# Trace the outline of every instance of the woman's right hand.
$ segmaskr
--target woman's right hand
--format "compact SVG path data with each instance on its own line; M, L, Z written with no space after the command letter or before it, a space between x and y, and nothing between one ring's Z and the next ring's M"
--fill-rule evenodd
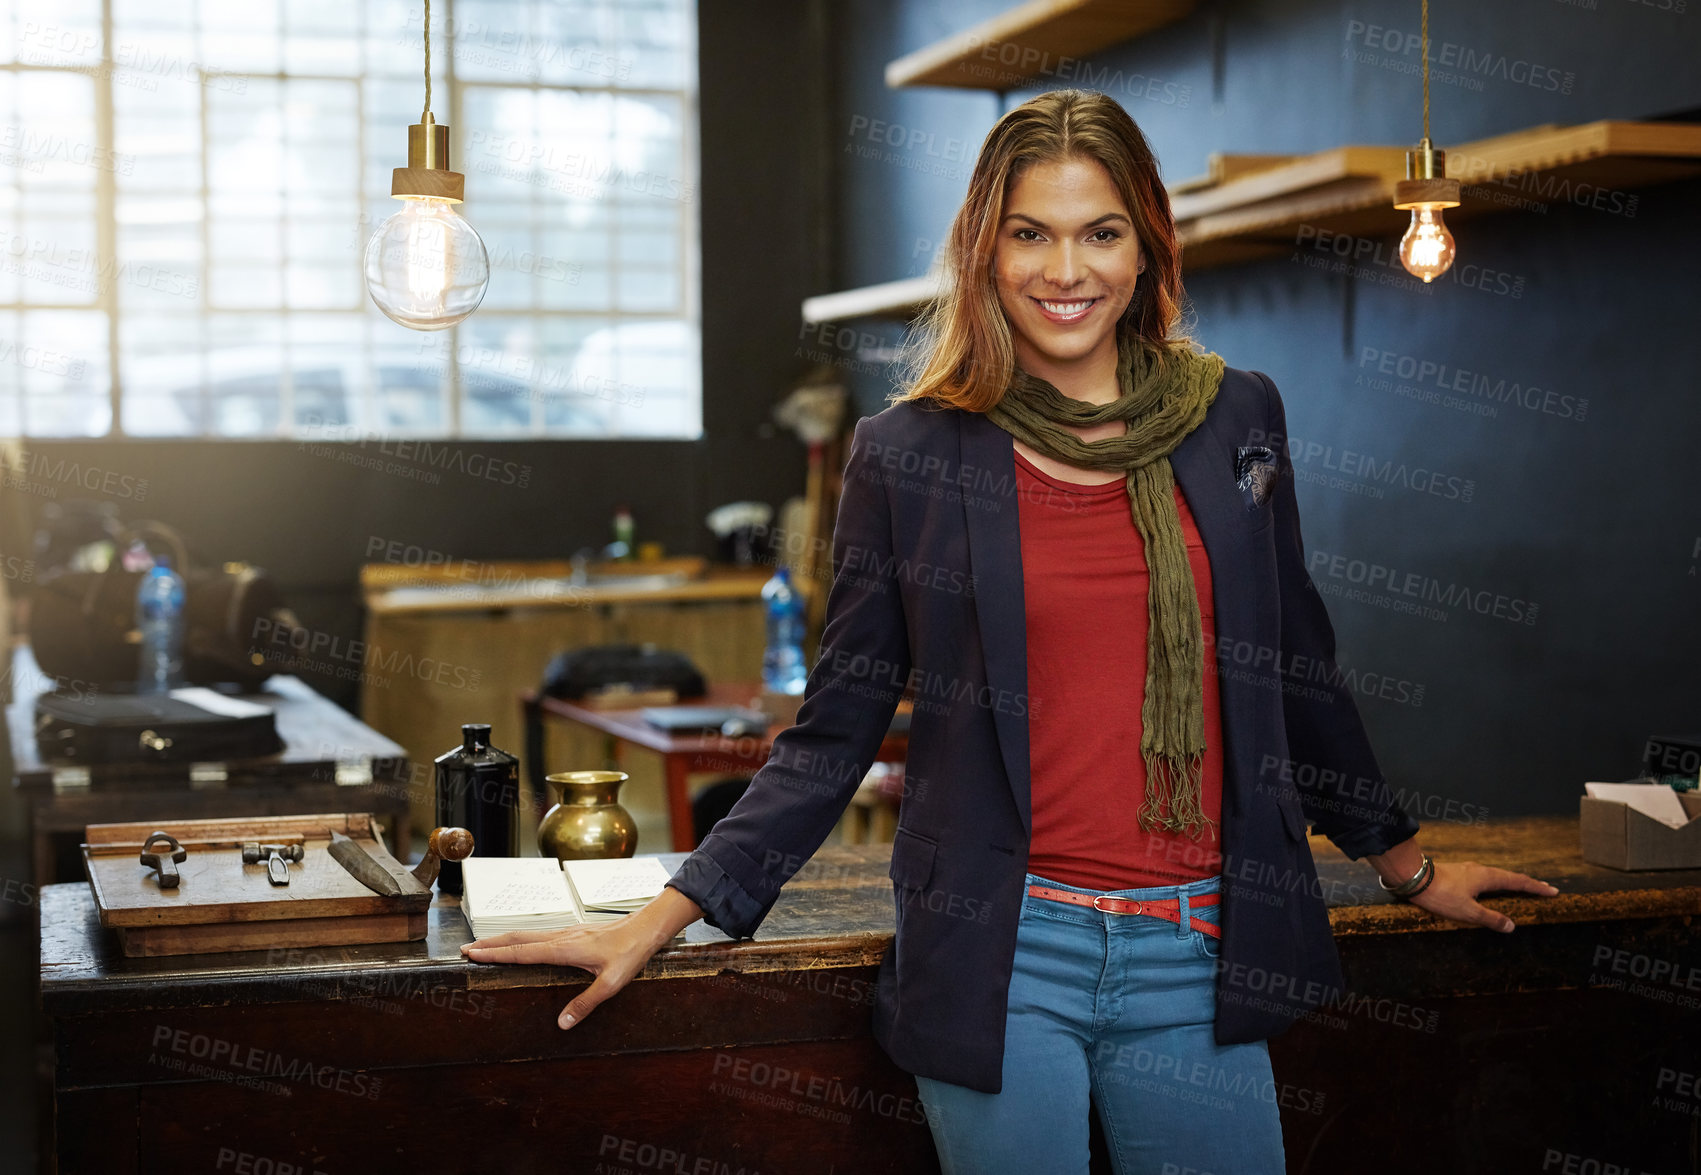
M615 922L597 926L579 926L563 930L514 932L463 944L461 954L476 962L511 963L539 963L582 968L595 976L591 985L567 1004L557 1021L562 1029L571 1028L626 985L642 969L652 955L691 922L703 916L701 907L671 886L640 909Z

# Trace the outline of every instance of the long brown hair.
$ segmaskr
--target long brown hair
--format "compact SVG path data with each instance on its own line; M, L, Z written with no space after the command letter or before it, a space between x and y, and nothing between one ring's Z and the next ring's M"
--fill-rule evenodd
M1010 327L998 298L993 272L993 253L1008 189L1029 166L1077 157L1094 160L1105 168L1130 214L1146 261L1128 309L1117 322L1118 343L1131 334L1167 353L1190 342L1180 331L1184 295L1172 212L1156 159L1134 120L1114 99L1096 92L1065 88L1043 93L1004 114L989 132L981 148L964 201L951 226L944 248L944 291L921 320L907 347L908 385L890 397L891 401L922 400L976 412L987 412L1002 397L1015 369L1015 356Z

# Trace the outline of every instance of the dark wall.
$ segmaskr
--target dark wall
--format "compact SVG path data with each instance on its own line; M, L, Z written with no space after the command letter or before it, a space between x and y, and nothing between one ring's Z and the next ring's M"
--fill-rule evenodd
M1625 191L1524 192L1523 209L1456 222L1460 260L1431 288L1406 275L1393 253L1398 238L1341 242L1297 235L1288 257L1190 275L1194 336L1233 365L1270 374L1286 401L1307 556L1335 623L1340 654L1387 775L1428 819L1537 812L1574 812L1583 781L1633 776L1648 734L1701 729L1701 686L1687 661L1701 645L1701 513L1692 460L1701 431L1695 264L1701 257L1701 183L1693 179ZM1204 172L1209 151L1307 153L1346 143L1410 146L1422 134L1417 4L1250 0L1203 5L1186 21L1090 60L1090 82L1120 99L1146 132L1171 182ZM1431 5L1431 133L1438 147L1551 122L1701 117L1701 19L1642 3L1578 6L1533 0L1491 5L1439 0ZM837 9L837 152L843 164L839 269L850 286L920 273L961 199L978 145L999 113L1032 92L1089 81L1056 73L1013 95L933 89L888 91L880 78L884 63L1004 7L1001 0L881 0ZM899 334L890 326L860 324L841 340L863 415L880 409L890 379L859 361Z
M558 441L465 443L440 446L429 456L395 446L277 442L131 441L34 443L39 482L68 499L78 479L113 474L104 498L117 503L126 518L158 518L182 530L198 563L245 559L272 570L308 626L349 640L359 636L357 569L395 541L453 559L565 558L581 547L608 542L615 505L630 504L640 540L658 540L672 553L714 554L703 516L720 503L747 498L779 504L803 490L806 453L791 433L771 427L768 413L808 363L796 356L799 301L830 284L825 213L831 180L821 158L829 77L824 67L826 30L819 0L743 0L735 4L704 4L700 10L701 220L704 438L695 442ZM314 683L352 707L354 688L327 679ZM365 467L364 461L395 462L400 474Z

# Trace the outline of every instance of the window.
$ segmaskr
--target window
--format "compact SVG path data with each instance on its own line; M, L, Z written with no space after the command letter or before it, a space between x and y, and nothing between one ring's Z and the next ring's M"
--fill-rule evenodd
M467 176L464 213L490 252L491 281L481 309L454 329L417 334L385 319L366 295L361 269L366 238L399 206L389 195L391 168L406 164L407 129L423 109L423 4L411 0L0 0L0 435L362 439L373 436L697 438L701 433L697 194L695 5L689 0L432 0L433 112L452 129L452 165Z

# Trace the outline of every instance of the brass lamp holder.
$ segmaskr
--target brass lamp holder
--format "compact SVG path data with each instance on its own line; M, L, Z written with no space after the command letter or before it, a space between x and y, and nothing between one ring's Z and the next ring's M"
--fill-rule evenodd
M1408 151L1406 157L1407 179L1395 182L1393 207L1402 210L1421 208L1449 208L1460 206L1460 181L1445 176L1445 151L1434 148L1427 134L1415 149Z
M464 198L464 175L449 169L449 126L437 123L428 109L422 116L422 121L408 127L408 166L393 169L391 195L398 198L431 198L459 204Z

